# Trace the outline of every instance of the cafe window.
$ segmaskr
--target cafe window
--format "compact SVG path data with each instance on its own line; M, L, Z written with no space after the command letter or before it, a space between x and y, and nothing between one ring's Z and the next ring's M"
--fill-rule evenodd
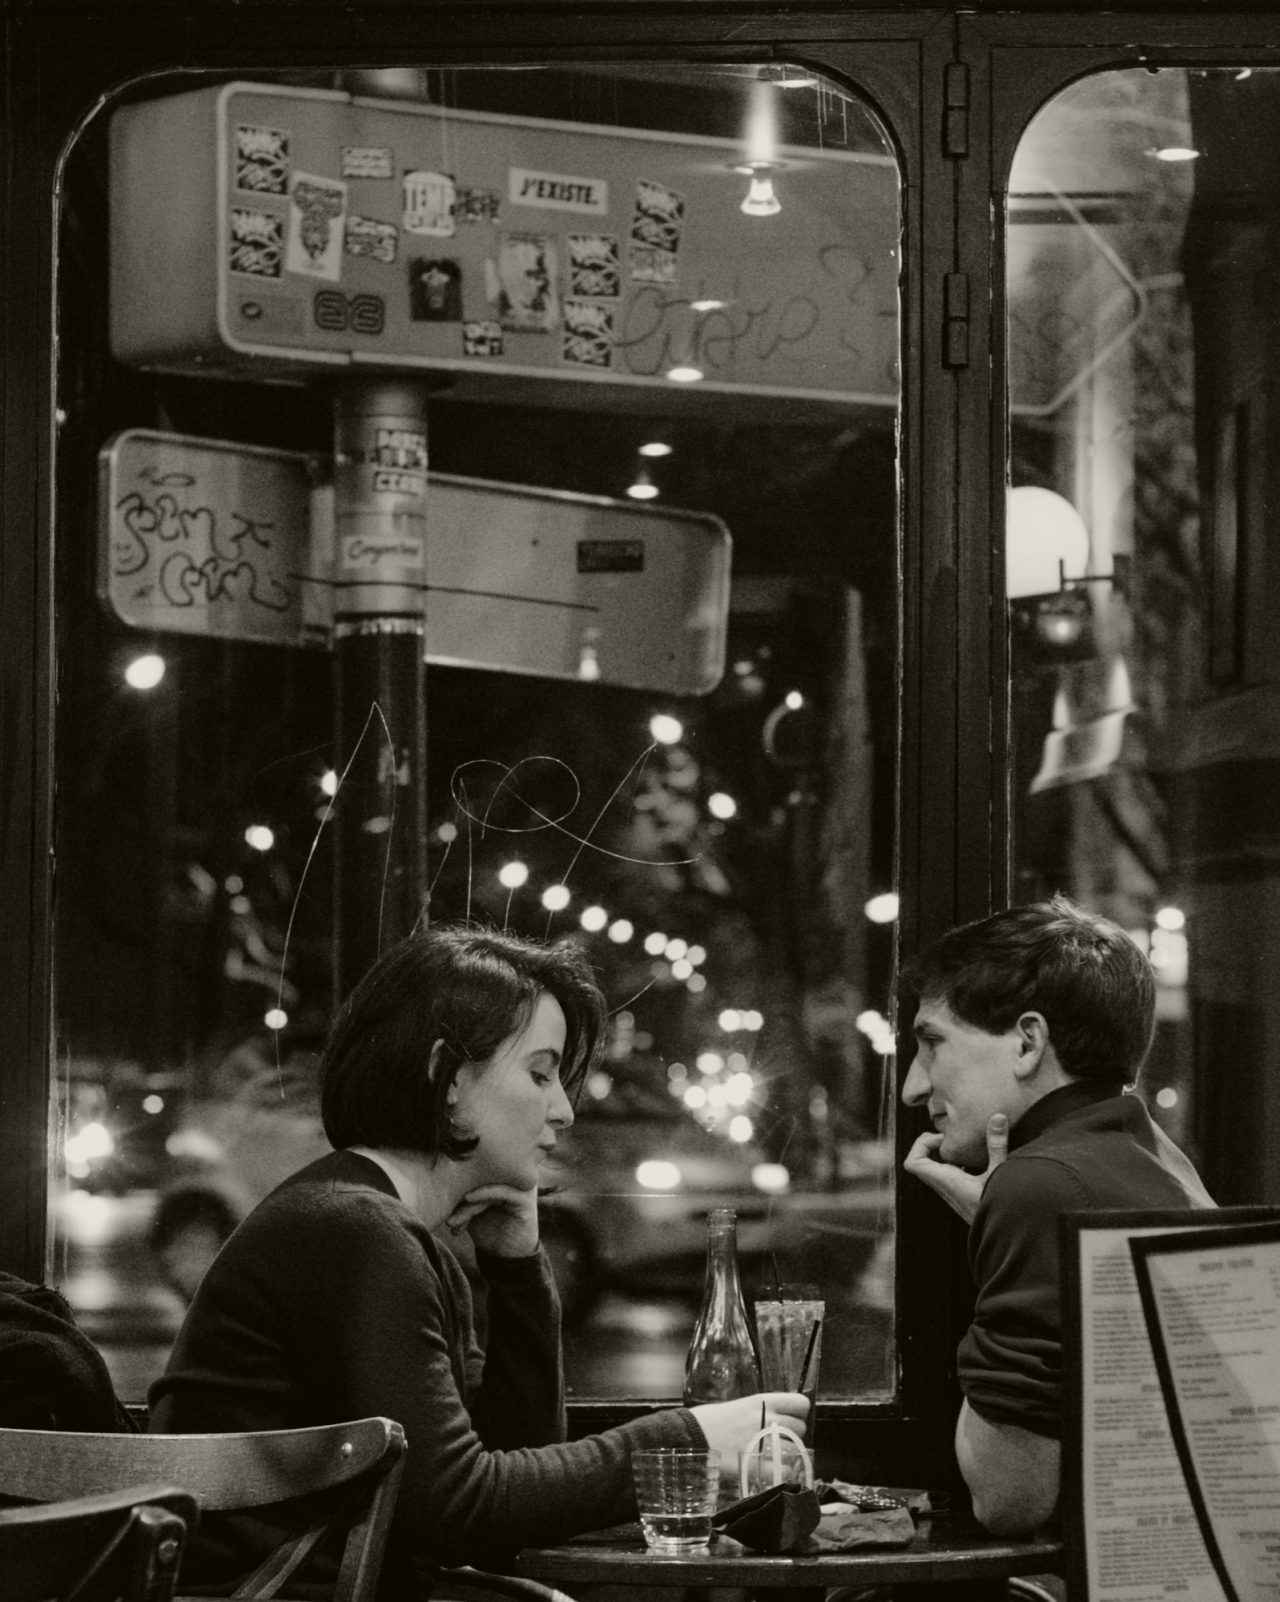
M1006 228L1010 434L1007 568L1012 650L1014 896L1024 900L1059 888L1119 921L1150 954L1158 980L1157 1029L1141 1088L1154 1117L1199 1159L1219 1201L1260 1200L1269 1193L1267 1146L1277 1126L1265 1068L1277 1027L1277 943L1280 939L1276 583L1276 263L1280 201L1280 73L1242 63L1113 70L1082 78L1046 103L1021 139L1009 184Z
M315 1057L336 998L377 950L422 917L579 941L593 960L610 1003L608 1048L584 1087L543 1219L566 1309L566 1377L574 1398L676 1397L701 1287L709 1209L734 1208L746 1290L811 1282L826 1301L823 1398L880 1402L893 1396L893 1041L889 1010L896 914L900 177L883 126L846 88L798 67L648 65L158 81L135 86L92 118L66 160L59 287L53 1230L55 1273L131 1399L156 1375L193 1287L222 1238L273 1185L321 1150Z

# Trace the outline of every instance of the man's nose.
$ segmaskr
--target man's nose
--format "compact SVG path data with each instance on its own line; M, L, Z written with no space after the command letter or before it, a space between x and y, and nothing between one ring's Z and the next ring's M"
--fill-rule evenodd
M924 1103L930 1094L930 1082L917 1056L910 1066L900 1094L905 1105L914 1106Z
M548 1123L557 1128L568 1128L574 1123L574 1111L563 1085L557 1080L547 1119Z

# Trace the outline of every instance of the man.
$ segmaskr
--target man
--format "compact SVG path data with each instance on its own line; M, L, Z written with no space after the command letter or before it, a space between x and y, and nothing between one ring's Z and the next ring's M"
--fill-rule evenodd
M978 1289L973 1321L958 1350L958 1371L964 1398L956 1429L956 1455L980 1522L995 1534L1028 1534L1050 1518L1058 1501L1060 1466L1062 1333L1058 1274L1057 1215L1068 1210L1213 1207L1191 1163L1151 1120L1141 1099L1130 1093L1153 1034L1155 985L1149 961L1118 926L1078 908L1060 895L1047 902L1015 907L951 931L904 967L898 990L918 999L914 1028L917 1050L903 1087L904 1102L927 1109L934 1128L914 1141L904 1168L936 1191L970 1226L969 1259Z

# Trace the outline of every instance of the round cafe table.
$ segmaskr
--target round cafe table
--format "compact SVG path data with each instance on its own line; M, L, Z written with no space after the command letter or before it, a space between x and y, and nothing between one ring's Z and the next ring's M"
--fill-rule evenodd
M892 1586L895 1600L926 1596L925 1588L947 1586L946 1602L984 1602L1007 1597L1006 1580L1012 1576L1053 1573L1061 1570L1062 1543L1049 1537L1013 1539L990 1536L968 1516L950 1513L919 1514L910 1546L865 1548L836 1553L780 1555L755 1552L721 1534L704 1553L669 1555L647 1551L639 1523L584 1535L558 1546L523 1548L509 1568L515 1574L568 1590L598 1583L645 1587L737 1589L765 1599L770 1592L788 1593L777 1602L804 1602L803 1591L820 1596L831 1587ZM943 1602L939 1592L932 1589L933 1602Z

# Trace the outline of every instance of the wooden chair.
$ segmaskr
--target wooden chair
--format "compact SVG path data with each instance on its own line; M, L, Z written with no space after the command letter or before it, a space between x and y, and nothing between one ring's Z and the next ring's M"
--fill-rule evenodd
M373 1602L403 1465L404 1435L399 1423L376 1417L338 1424L283 1431L187 1435L97 1434L0 1429L0 1497L49 1502L110 1493L144 1482L178 1484L195 1496L203 1514L239 1512L303 1498L297 1526L236 1589L237 1598L284 1600L288 1580L325 1537L334 1532L345 1536L332 1602Z
M0 1595L8 1602L171 1602L186 1537L199 1515L191 1494L162 1484L0 1511Z

